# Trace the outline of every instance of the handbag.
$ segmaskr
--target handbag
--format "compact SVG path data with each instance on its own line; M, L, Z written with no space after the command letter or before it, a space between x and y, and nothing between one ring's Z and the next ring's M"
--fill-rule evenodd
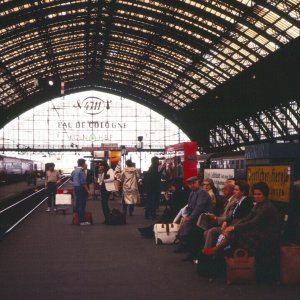
M248 256L248 252L244 249L239 248L234 251L233 256L234 257L225 257L226 265L227 280L227 284L240 283L254 283L256 282L255 261L255 257L252 257Z
M108 220L108 225L125 225L126 223L126 215L122 213L119 209L114 209L116 208L112 209L109 215Z
M109 182L105 182L105 187L107 191L112 192L117 192L119 189L119 184L117 180L116 180Z

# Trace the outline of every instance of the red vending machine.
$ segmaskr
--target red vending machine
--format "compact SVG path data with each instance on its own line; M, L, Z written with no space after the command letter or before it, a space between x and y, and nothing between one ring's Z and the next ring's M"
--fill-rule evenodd
M188 185L186 181L189 177L197 176L197 150L198 146L197 142L183 142L175 145L171 145L165 148L166 158L166 165L169 180L180 177L184 179L184 185Z

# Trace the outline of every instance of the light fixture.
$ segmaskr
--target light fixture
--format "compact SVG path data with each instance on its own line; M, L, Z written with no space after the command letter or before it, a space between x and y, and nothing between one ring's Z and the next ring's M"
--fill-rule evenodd
M48 83L50 86L53 86L54 84L53 80L49 80Z

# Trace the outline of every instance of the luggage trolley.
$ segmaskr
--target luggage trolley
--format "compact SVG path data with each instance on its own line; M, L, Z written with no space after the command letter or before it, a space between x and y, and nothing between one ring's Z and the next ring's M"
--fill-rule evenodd
M65 215L68 208L71 208L72 204L73 189L58 189L57 191L56 198L56 202L57 212L62 211Z

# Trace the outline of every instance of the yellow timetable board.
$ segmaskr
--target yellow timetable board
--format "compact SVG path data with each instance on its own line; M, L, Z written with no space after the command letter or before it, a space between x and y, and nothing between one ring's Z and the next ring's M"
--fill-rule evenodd
M267 183L270 189L269 199L272 200L284 202L289 202L291 194L291 165L269 165L267 166L247 166L247 180L250 186L257 182L261 182L262 181Z

